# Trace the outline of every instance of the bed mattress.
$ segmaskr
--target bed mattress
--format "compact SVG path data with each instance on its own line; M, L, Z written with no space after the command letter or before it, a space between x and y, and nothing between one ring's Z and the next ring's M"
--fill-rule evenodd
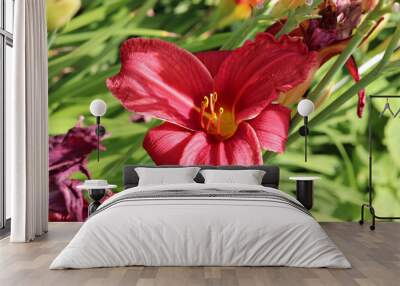
M307 210L295 199L277 189L260 186L231 184L185 184L135 187L124 191L110 198L100 206L96 213L87 220L72 240L51 264L50 269L109 267L140 265L149 266L277 266L351 268L349 262Z

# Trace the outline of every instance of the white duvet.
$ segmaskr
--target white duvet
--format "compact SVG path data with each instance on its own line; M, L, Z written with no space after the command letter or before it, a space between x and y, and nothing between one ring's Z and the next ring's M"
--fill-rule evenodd
M104 209L87 220L73 239L51 264L50 269L106 267L135 265L156 266L280 266L350 268L350 264L316 221L310 216L291 205L255 198L187 198L157 198L127 201L123 201ZM222 190L262 190L292 198L279 190L253 185L209 184L178 184L180 185L145 186L128 189L108 199L100 208L134 192L177 190L203 190L207 187Z

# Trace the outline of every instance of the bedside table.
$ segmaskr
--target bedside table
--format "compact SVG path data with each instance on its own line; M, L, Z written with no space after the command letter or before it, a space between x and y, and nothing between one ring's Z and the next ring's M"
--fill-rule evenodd
M108 184L106 180L85 180L85 184L77 186L78 189L83 189L88 190L90 198L93 200L88 207L88 216L89 216L97 210L97 209L101 204L100 200L104 197L105 194L107 189L112 189L117 187L116 185L112 185Z
M296 176L288 178L292 180L296 181L296 197L298 201L302 203L305 208L309 210L312 209L313 205L313 184L315 180L319 180L320 178L321 177L313 176Z

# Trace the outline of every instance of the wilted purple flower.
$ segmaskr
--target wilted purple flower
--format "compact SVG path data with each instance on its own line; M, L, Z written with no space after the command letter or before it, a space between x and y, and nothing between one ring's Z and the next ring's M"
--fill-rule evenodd
M363 12L362 7L362 3L358 1L345 1L337 1L323 5L319 13L321 17L320 19L314 19L310 20L305 39L310 49L314 50L318 50L343 40L347 39L351 36L354 29L359 23Z
M83 119L82 116L74 128L70 129L65 135L49 136L49 221L83 221L86 217L85 207L86 203L83 196L82 192L76 188L81 182L78 180L69 178L73 173L80 172L84 174L87 178L90 178L90 174L87 168L87 159L90 153L97 148L97 137L95 131L97 126L81 127ZM104 150L103 146L99 147Z
M319 18L307 20L303 22L295 29L288 34L292 37L300 37L307 46L309 50L318 52L318 66L314 72L328 60L344 51L348 44L352 38L353 30L357 27L360 22L362 15L374 9L378 2L375 0L324 0L318 7ZM305 91L309 88L313 78L313 74L310 74L309 80L304 85L292 90L287 93L285 98L286 102L296 102L303 96ZM354 57L350 57L350 59L346 62L346 66L350 74L356 81L360 81L360 75ZM366 99L364 88L359 93L357 112L358 117L362 117ZM277 22L267 29L267 32L275 35L281 30L287 19L282 19ZM278 8L285 7L282 3ZM278 4L281 3L288 1L279 1Z

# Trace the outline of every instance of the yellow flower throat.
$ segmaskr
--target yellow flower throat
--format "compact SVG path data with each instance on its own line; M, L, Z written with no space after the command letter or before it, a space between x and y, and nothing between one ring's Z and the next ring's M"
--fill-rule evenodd
M234 114L228 109L226 109L220 105L217 108L218 95L215 91L208 96L205 96L201 104L200 115L200 119L201 127L209 134L213 135L220 140L224 140L232 136L235 132L237 128L237 125L234 119Z

